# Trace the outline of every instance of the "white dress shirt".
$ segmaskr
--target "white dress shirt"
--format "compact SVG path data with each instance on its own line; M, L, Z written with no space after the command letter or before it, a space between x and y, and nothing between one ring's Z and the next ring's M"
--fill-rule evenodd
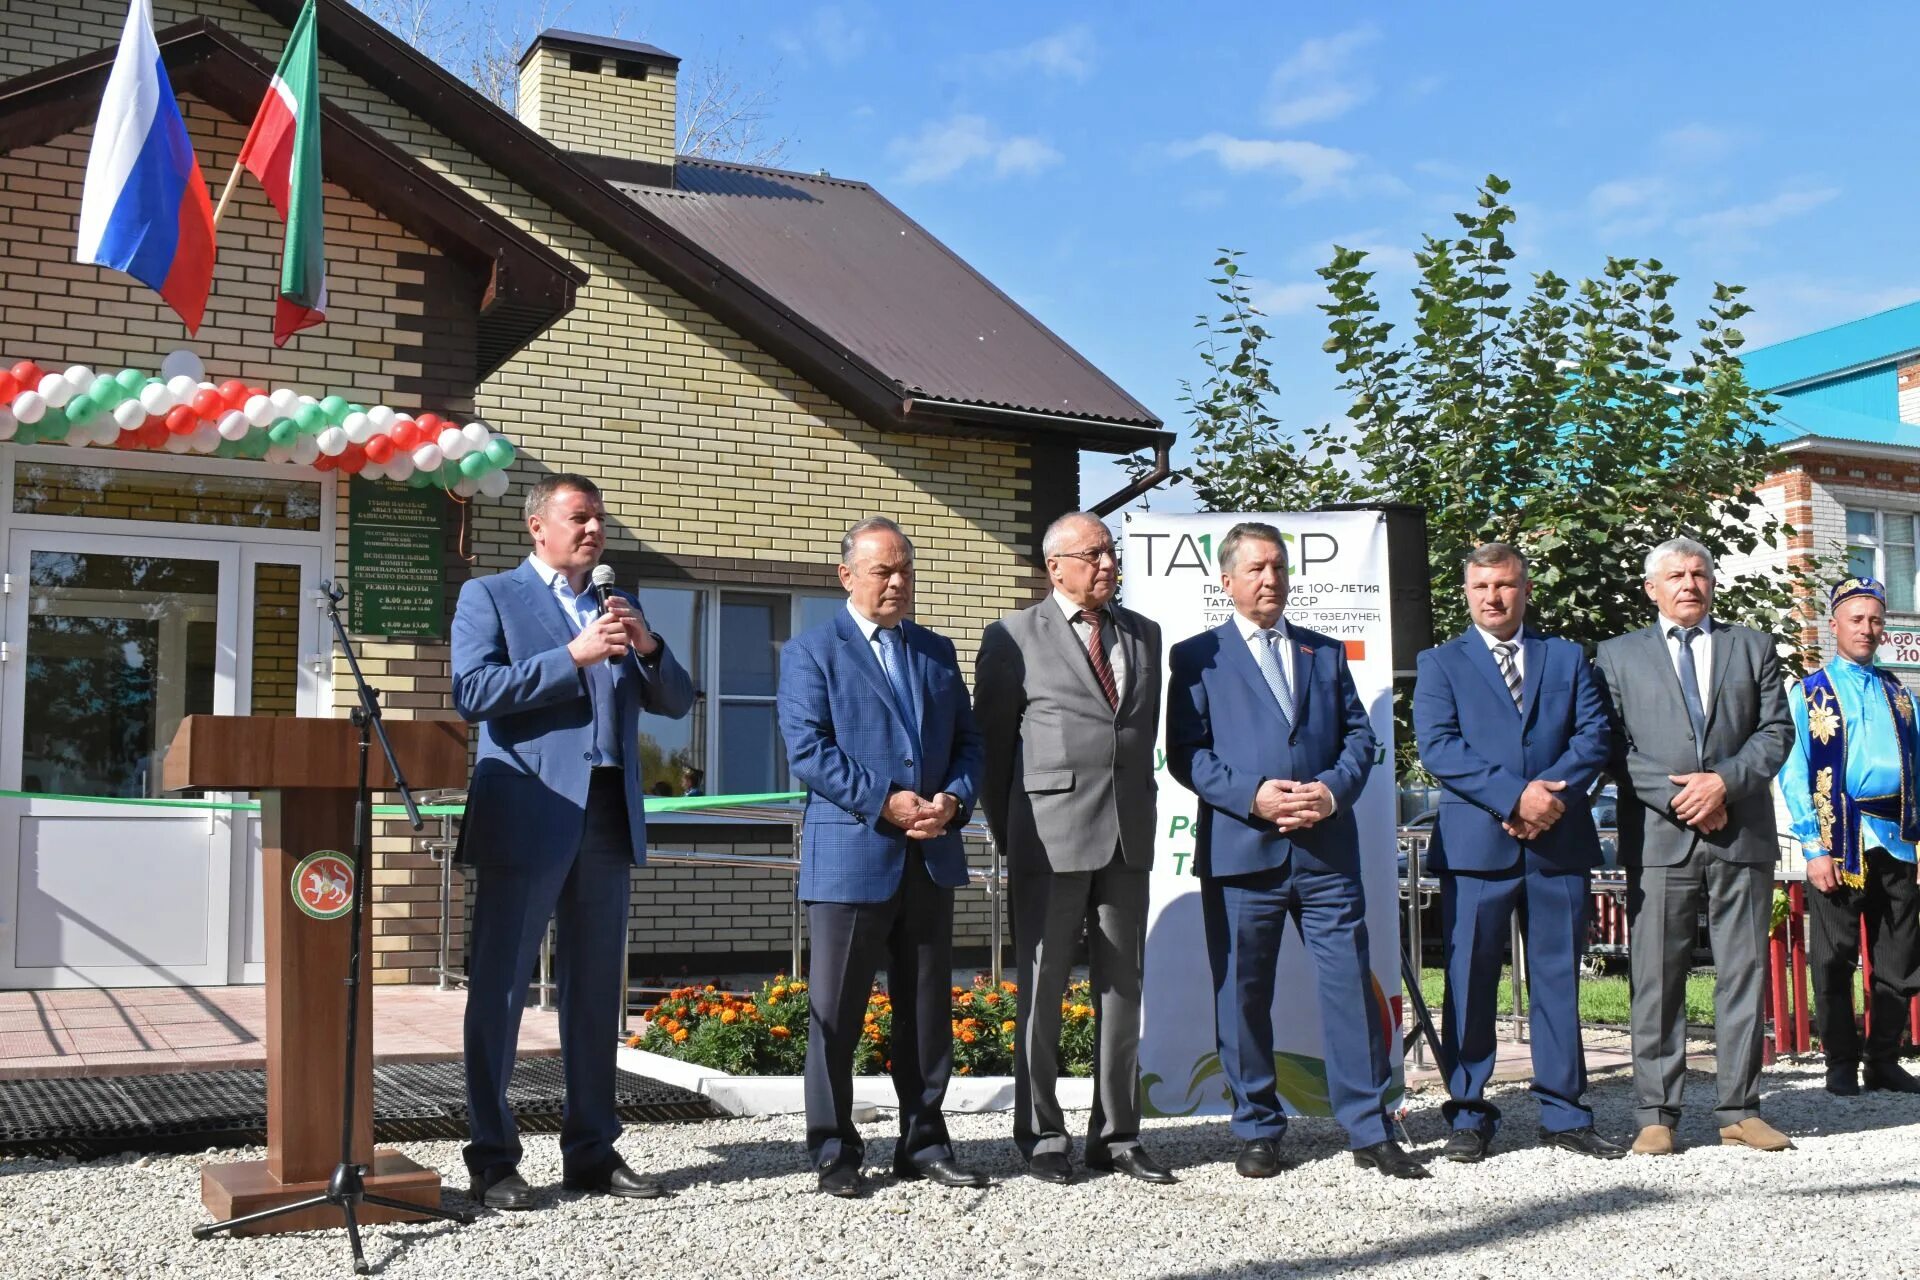
M1703 616L1697 626L1700 633L1691 644L1698 680L1703 713L1711 715L1712 706L1712 646L1709 640L1712 624L1710 616ZM1681 652L1679 639L1671 634L1671 628L1681 625L1663 614L1658 616L1658 625L1677 679Z
M598 618L601 609L597 598L591 589L578 593L573 592L565 572L549 565L534 554L529 554L528 562L549 588L565 619L576 637ZM606 706L612 706L611 672L606 663L594 663L585 672L585 677ZM590 761L591 767L617 767L620 763L619 757L596 743Z
M1123 646L1119 642L1114 614L1110 606L1097 610L1103 617L1101 632L1103 650L1113 676L1118 697L1124 700L1127 690L1127 666ZM1083 608L1056 590L1051 598L1061 610L1083 650L1087 650L1091 625L1078 619Z
M1503 641L1493 634L1474 623L1474 628L1494 655L1497 667L1499 660L1495 648L1502 643L1512 643L1515 647L1512 654L1513 665L1521 680L1523 690L1525 686L1525 670L1523 630L1517 630L1509 640Z
M1273 646L1282 680L1288 690L1290 702L1297 708L1298 698L1293 686L1294 675L1289 633L1286 620L1283 614L1271 628L1278 634ZM1261 667L1260 650L1267 643L1260 635L1262 627L1235 611L1234 621L1257 667Z

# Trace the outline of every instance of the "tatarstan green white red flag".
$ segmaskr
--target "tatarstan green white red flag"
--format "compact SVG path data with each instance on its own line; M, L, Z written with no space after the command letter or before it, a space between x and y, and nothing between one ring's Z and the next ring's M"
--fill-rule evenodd
M322 180L315 0L305 1L238 160L259 179L286 226L282 269L274 326L275 345L283 345L294 332L324 322L327 303L322 216Z

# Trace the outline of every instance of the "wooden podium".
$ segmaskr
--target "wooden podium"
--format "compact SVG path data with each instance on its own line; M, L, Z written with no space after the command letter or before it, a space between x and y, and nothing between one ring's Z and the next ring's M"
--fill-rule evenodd
M258 792L261 802L266 984L267 1159L213 1164L202 1169L202 1202L217 1221L323 1194L340 1156L350 914L324 918L339 905L339 867L351 864L360 731L347 719L192 715L183 720L166 756L163 775L165 788ZM367 1166L366 1191L435 1208L440 1205L440 1177L393 1150L375 1150L373 1140L371 909L362 935L353 1161ZM467 778L467 727L459 721L384 721L397 760L415 791L464 786ZM247 1229L240 1234L313 1230L340 1225L338 1209L322 1206ZM304 860L321 851L337 851L341 862L317 861L300 878L319 905L301 906L293 877ZM376 741L369 757L369 785L376 792L391 790L394 781ZM362 1223L416 1220L413 1216L366 1203L357 1212Z

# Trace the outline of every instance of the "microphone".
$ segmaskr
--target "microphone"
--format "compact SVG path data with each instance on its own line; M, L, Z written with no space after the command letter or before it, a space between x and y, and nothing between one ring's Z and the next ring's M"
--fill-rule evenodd
M590 588L603 613L611 613L611 602L614 596L615 570L606 564L595 565L591 573ZM609 665L618 665L620 658L616 656L608 658Z

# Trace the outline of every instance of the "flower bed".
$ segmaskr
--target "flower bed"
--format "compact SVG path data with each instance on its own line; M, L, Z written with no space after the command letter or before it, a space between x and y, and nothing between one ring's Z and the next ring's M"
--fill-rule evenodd
M805 1063L809 1008L806 982L779 974L753 994L692 987L673 990L646 1014L646 1030L629 1038L628 1046L738 1075L800 1075ZM1018 993L1013 982L994 984L982 974L969 987L952 987L950 1018L953 1032L954 1073L961 1076L995 1076L1011 1074ZM1061 1064L1065 1075L1085 1077L1091 1075L1094 1045L1094 1015L1088 982L1071 983L1062 1001ZM877 987L869 999L854 1063L856 1074L879 1075L890 1069L893 1003L888 993Z

